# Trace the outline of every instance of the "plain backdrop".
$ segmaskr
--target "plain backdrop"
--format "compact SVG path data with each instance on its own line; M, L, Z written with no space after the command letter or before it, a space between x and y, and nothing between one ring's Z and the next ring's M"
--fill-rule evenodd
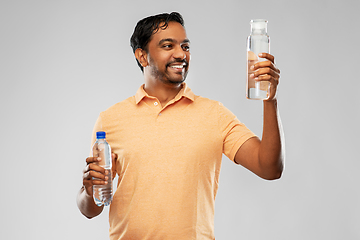
M148 1L72 0L52 1L0 0L0 64L1 162L0 239L108 239L108 209L91 221L82 216L76 205L76 195L82 183L82 171L89 153L92 128L100 112L134 94L144 81L128 43L137 21L147 16L164 12L178 11L183 15L188 36L191 41L192 60L187 82L195 94L220 101L254 132L262 136L262 102L245 99L246 55L246 38L250 31L250 20L256 18L268 19L268 32L271 38L271 51L281 72L278 101L286 142L286 163L282 179L275 181L264 181L242 167L236 165L224 156L220 178L220 186L216 200L215 233L217 240L259 239L294 240L310 239L315 240L360 239L359 134L360 113L359 52L359 1L312 1L265 0L251 1L228 0L214 1L172 1L156 0Z

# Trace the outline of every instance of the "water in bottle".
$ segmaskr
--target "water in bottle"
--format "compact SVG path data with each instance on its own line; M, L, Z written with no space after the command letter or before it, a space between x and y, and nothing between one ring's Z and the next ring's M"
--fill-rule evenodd
M252 99L265 100L269 98L270 92L269 93L270 83L267 81L256 81L249 76L254 72L249 68L253 65L258 62L268 60L259 57L259 53L270 53L270 39L267 33L267 20L262 19L250 20L251 32L247 39L247 88L246 96L248 99Z
M111 170L112 166L111 151L110 145L106 142L106 133L102 131L96 133L96 142L95 142L92 150L93 154L93 157L100 157L101 161L97 164L108 170L108 177L106 185L93 185L93 196L95 203L99 206L103 205L108 206L112 201L112 181Z

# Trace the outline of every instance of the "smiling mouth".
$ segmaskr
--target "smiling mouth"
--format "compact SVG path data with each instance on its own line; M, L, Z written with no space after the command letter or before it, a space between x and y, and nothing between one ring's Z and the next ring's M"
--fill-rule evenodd
M182 69L186 66L182 65L173 65L168 67L170 67L171 68L178 69Z
M185 60L183 61L172 62L167 65L167 67L169 67L173 69L180 70L185 69L183 68L187 67L188 64Z
M169 64L168 67L176 72L180 73L184 72L187 65L187 64L183 62L181 63Z

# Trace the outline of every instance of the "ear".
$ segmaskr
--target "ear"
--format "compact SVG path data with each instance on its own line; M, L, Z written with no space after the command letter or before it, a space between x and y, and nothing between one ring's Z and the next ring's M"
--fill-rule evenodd
M145 50L141 49L142 48L137 48L134 53L136 58L141 65L143 67L149 66L148 65L148 55Z

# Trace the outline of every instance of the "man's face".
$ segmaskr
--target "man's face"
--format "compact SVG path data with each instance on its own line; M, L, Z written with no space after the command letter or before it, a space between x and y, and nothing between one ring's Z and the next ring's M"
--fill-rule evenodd
M147 73L152 79L160 81L167 84L178 84L184 82L188 73L190 58L190 43L187 38L185 29L178 22L169 22L167 29L159 29L152 37L152 38L148 44L148 54L149 70Z

